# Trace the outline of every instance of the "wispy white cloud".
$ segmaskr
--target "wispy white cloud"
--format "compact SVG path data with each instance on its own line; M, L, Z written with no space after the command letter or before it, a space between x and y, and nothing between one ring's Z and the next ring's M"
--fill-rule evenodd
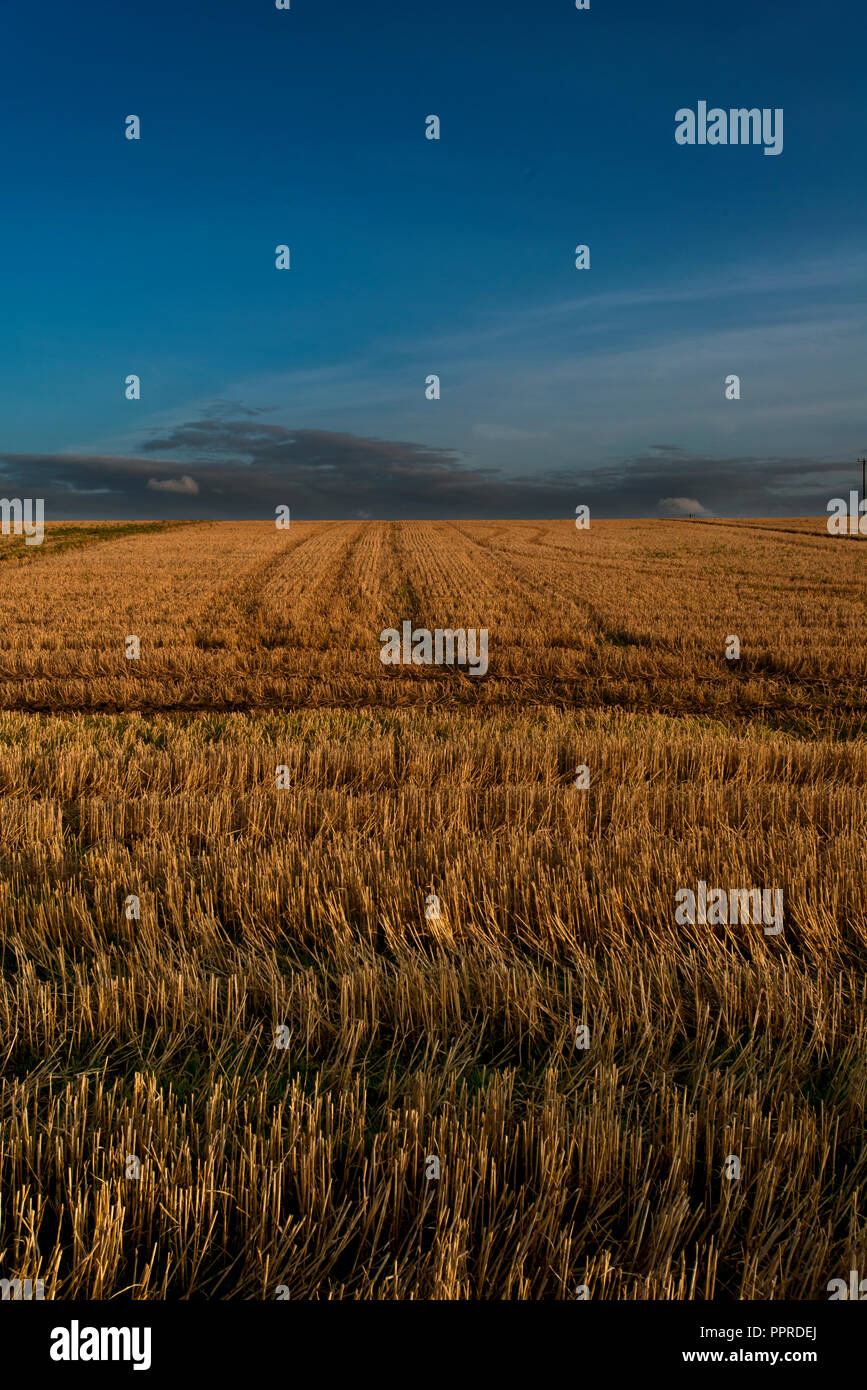
M147 490L186 495L197 495L200 489L198 484L192 476L186 474L178 478L170 478L162 480L150 478L146 484Z
M867 330L862 305L867 285L867 255L847 251L784 262L720 265L687 283L673 279L594 293L593 271L572 273L585 294L467 314L454 330L375 339L351 357L214 382L214 396L186 401L169 412L136 414L137 428L112 437L77 442L69 453L135 453L146 434L165 432L207 415L217 397L290 428L408 439L465 453L468 459L518 472L531 460L536 467L593 468L615 453L622 456L675 429L683 444L699 452L733 440L744 453L825 453L862 447L863 392L860 365L867 355ZM726 402L723 382L730 371L742 377L741 400ZM441 376L442 400L425 400L425 378L430 371Z

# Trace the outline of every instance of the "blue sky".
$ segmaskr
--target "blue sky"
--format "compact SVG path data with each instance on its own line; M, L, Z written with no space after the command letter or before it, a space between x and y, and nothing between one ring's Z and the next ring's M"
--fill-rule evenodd
M0 52L2 321L0 340L0 488L8 495L46 495L56 516L270 515L276 502L294 504L293 515L551 515L587 500L602 515L658 514L681 496L722 514L818 512L857 472L849 461L866 448L864 15L857 7L739 1L705 10L690 3L595 0L582 12L569 0L443 0L435 5L295 0L287 13L267 1L50 4L10 11ZM784 109L784 148L679 146L674 139L676 109L708 105ZM134 112L143 122L140 142L124 139L124 118ZM125 400L127 374L141 376L142 400ZM575 270L575 244L590 245L591 269ZM274 248L291 246L291 270L275 270ZM741 400L725 401L727 374L740 375ZM425 116L440 116L441 140L425 140ZM441 400L424 398L429 373L441 377Z

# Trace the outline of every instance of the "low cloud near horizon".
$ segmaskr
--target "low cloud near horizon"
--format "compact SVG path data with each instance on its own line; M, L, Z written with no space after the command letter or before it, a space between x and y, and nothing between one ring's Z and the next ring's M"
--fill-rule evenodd
M200 490L195 480L190 475L184 475L180 478L168 478L164 480L149 479L147 485L148 490L157 491L173 492L179 494L198 495Z
M824 515L828 500L854 486L854 465L832 460L737 457L713 458L692 454L673 444L651 444L643 454L609 463L535 472L529 456L525 472L475 466L454 449L319 430L296 430L261 419L262 412L216 407L203 417L145 437L138 455L0 454L0 490L6 497L43 497L47 515L62 519L178 518L245 519L273 517L277 505L288 505L297 518L476 518L572 516L578 504L588 504L596 517L712 515Z
M660 499L659 508L662 515L670 517L707 516L714 515L696 499L681 497L667 497Z

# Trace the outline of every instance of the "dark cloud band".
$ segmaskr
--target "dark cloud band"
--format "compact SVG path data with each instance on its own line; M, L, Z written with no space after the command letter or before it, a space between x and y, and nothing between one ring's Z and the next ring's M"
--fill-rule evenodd
M828 498L850 482L851 466L834 460L738 457L722 459L693 455L672 444L650 445L646 453L614 464L535 473L531 456L522 472L476 467L455 450L319 430L295 430L263 420L260 413L239 408L230 416L220 407L202 417L143 440L140 456L0 454L0 492L9 497L44 497L47 518L172 518L235 519L273 516L276 505L289 504L294 516L312 518L397 517L530 517L571 516L579 503L588 504L595 516L652 516L694 513L724 515L823 515Z

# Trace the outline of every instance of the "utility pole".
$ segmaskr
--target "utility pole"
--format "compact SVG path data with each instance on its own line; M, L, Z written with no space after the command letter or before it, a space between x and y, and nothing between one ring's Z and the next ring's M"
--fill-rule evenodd
M867 485L865 485L865 469L867 469L867 458L863 457L858 460L861 464L862 468L862 484L861 495L862 503L866 497L867 499ZM860 535L860 516L859 514L858 523L858 529Z

